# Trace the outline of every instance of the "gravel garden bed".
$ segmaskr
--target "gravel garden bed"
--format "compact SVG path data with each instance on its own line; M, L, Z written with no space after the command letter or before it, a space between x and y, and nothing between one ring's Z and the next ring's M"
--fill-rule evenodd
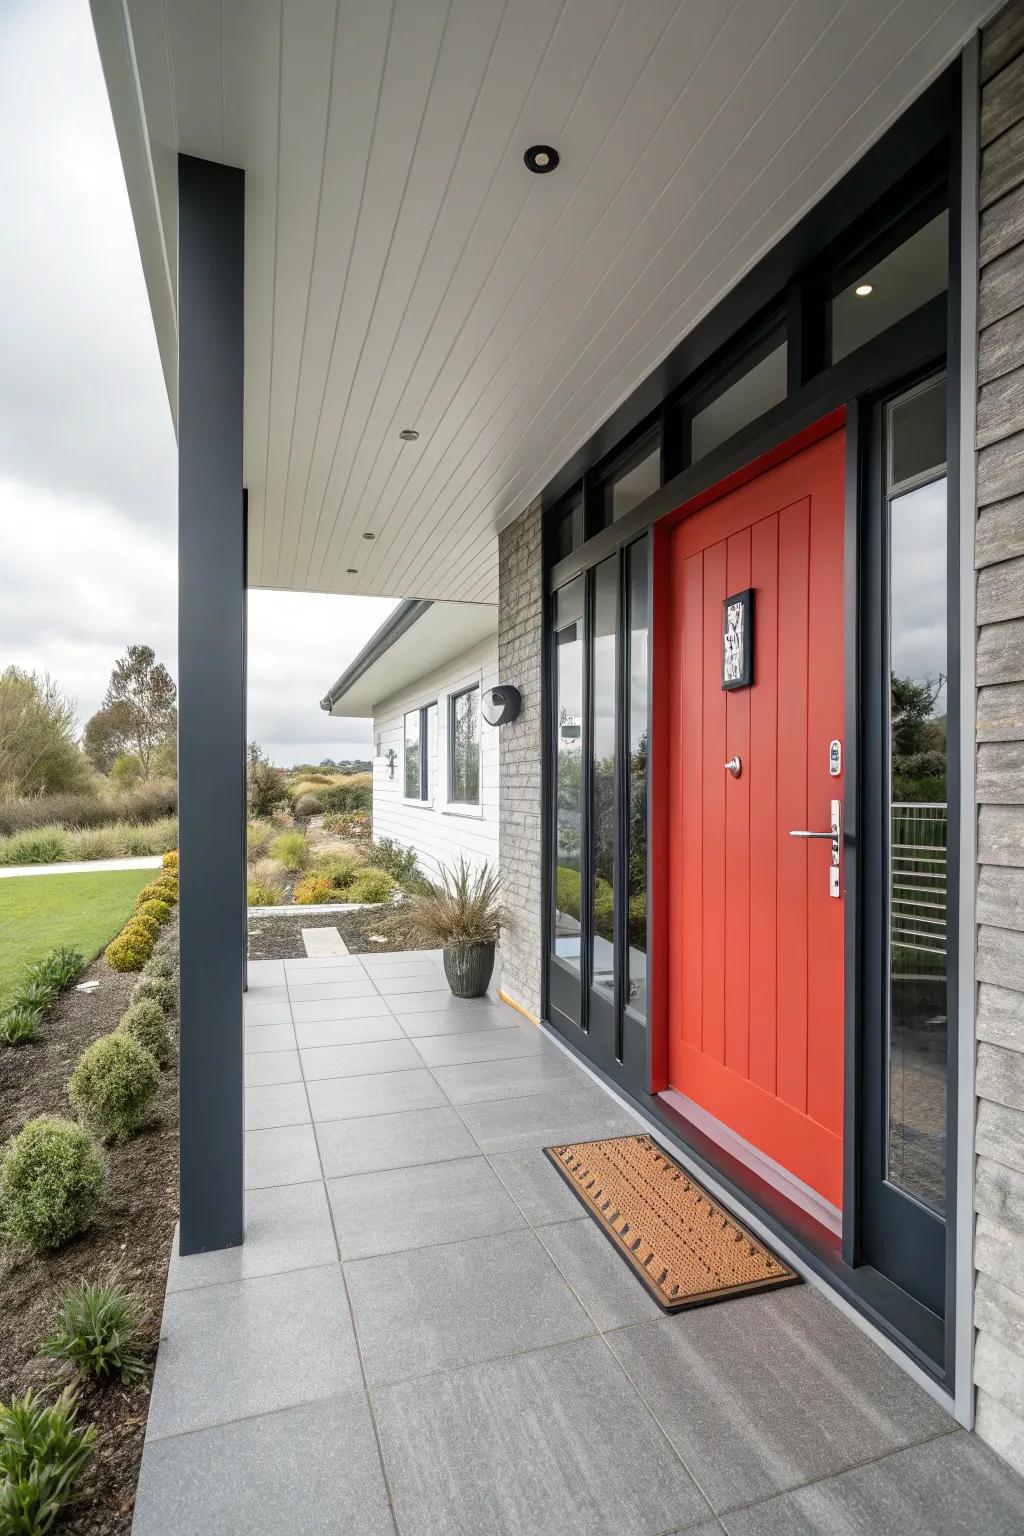
M172 1068L160 1074L156 1121L149 1130L107 1152L108 1194L98 1221L87 1233L45 1258L28 1257L0 1247L0 1400L69 1380L53 1362L38 1355L38 1348L53 1319L58 1293L78 1278L105 1279L115 1268L144 1313L145 1374L131 1384L79 1382L79 1423L95 1423L98 1433L95 1452L76 1486L74 1500L60 1521L58 1530L83 1536L128 1536L141 1457L171 1241L177 1214L177 1073ZM65 1088L81 1050L117 1026L138 975L113 971L101 957L80 978L100 982L92 993L70 989L47 1015L36 1043L0 1051L0 1142L4 1142L36 1114L71 1114Z
M344 911L322 912L314 906L295 910L297 915L265 917L249 915L249 956L252 960L302 958L307 954L302 938L302 928L336 927L351 953L385 953L425 947L406 933L401 925L400 908L367 907ZM381 919L385 911L387 916L386 928Z

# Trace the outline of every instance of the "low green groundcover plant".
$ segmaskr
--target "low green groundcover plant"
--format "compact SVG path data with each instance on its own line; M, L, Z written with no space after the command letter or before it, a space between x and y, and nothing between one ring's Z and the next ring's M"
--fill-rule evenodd
M31 1043L37 1038L43 1010L23 1004L12 1004L0 1013L0 1043L10 1046L17 1046Z
M61 1294L56 1315L51 1330L39 1348L42 1355L71 1365L79 1375L105 1381L116 1378L128 1381L135 1379L145 1370L145 1360L140 1348L140 1319L135 1299L114 1274L107 1283L79 1279Z
M383 837L372 843L364 855L368 864L386 871L398 884L411 891L421 891L429 885L418 866L416 853L393 839Z
M247 906L252 907L270 907L280 905L282 901L282 894L274 887L251 879L247 885Z
M68 1389L53 1403L48 1403L29 1389L23 1398L0 1405L0 1536L47 1536L72 1495L74 1484L93 1453L96 1435L94 1426L78 1426L76 1395Z
M31 1120L8 1142L0 1162L0 1234L14 1248L42 1254L58 1249L93 1224L106 1190L106 1175L102 1152L93 1136L83 1127L68 1119L44 1115Z
M26 967L14 989L7 1006L0 1013L0 1042L10 1045L25 1044L35 1039L42 1017L62 992L77 978L84 966L83 956L76 950L66 947L58 947L42 958Z
M345 899L353 903L381 903L387 901L394 892L396 882L386 871L378 869L364 869L348 888Z
M83 1051L68 1085L69 1098L89 1126L105 1143L120 1143L130 1139L152 1123L160 1071L151 1052L129 1033L116 1031L95 1041Z
M172 1045L165 1012L160 1003L151 997L132 1002L120 1019L117 1029L131 1036L152 1055L158 1066L165 1067L172 1057Z

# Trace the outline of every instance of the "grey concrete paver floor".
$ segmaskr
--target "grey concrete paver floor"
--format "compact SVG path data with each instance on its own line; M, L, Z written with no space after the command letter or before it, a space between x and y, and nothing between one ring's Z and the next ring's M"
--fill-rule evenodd
M134 1524L135 1536L669 1536L831 1536L831 1532L1009 1536L1024 1529L1024 1485L810 1285L665 1317L619 1260L541 1153L550 1142L632 1132L638 1123L552 1043L494 997L466 1004L449 997L436 953L253 962L246 1004L246 1245L184 1260L173 1253Z

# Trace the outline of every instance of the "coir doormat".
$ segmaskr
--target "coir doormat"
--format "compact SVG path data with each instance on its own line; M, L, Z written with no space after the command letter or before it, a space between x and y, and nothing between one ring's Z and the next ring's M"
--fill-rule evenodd
M671 1312L799 1282L799 1276L731 1216L646 1134L546 1147L545 1153L601 1229L665 1311Z

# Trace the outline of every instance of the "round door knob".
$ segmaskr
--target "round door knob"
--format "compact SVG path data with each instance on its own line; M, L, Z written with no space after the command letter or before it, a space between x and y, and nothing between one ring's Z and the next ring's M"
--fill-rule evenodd
M741 757L737 755L730 758L724 765L724 766L733 777L737 778L741 775L742 769Z

